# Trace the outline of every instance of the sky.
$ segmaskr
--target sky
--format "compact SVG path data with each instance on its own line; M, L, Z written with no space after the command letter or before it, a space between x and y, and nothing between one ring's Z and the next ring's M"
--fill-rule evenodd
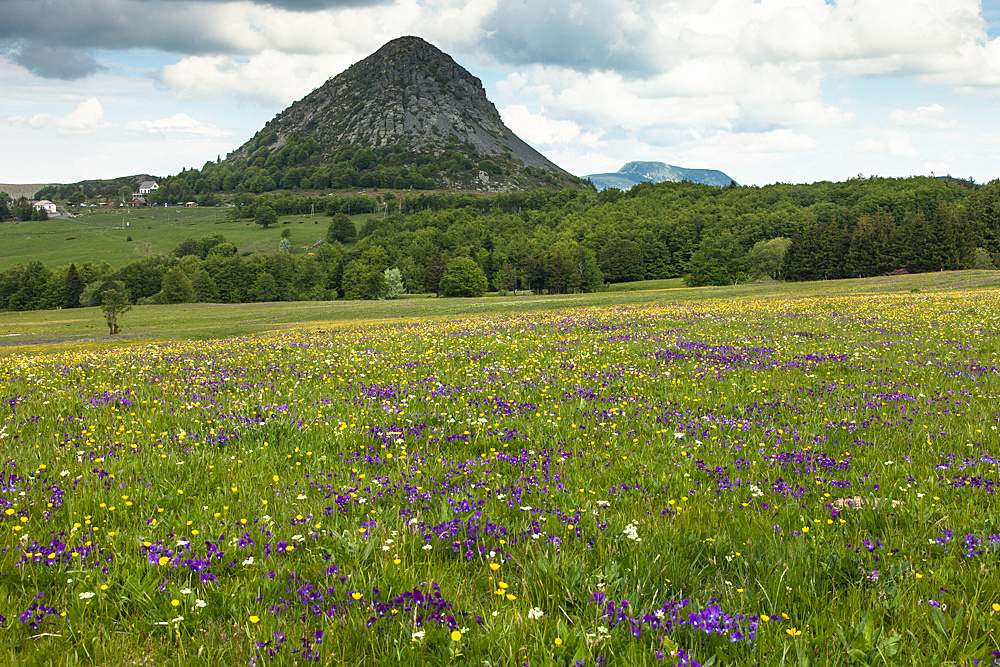
M800 183L865 176L951 175L983 182L1000 177L1000 0L269 0L0 0L0 183L64 183L137 174L165 176L218 159L242 144L281 110L395 37L416 34L438 47L479 78L508 127L556 163L576 175L616 171L628 160L652 160L683 167L720 169L741 184Z

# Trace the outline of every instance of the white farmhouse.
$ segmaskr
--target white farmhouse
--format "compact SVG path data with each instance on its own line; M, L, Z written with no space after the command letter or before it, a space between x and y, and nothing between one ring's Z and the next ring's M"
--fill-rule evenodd
M52 202L48 200L41 200L33 203L33 207L37 210L44 210L49 216L57 214L57 206Z
M158 184L154 181L145 181L140 184L139 193L141 195L145 195L150 194L158 190Z

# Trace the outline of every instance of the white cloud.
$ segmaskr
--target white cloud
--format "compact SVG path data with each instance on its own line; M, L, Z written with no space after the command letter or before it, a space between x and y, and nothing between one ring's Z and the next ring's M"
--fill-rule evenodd
M530 144L549 146L559 144L566 144L579 136L581 132L580 126L574 122L566 120L555 120L545 117L544 112L537 114L533 114L523 105L512 105L500 110L501 116L505 124L519 136Z
M269 50L242 61L226 56L193 56L159 69L158 80L182 99L195 100L234 95L267 104L287 104L303 96L323 83L330 76L329 72L340 72L346 65L338 58L291 55Z
M58 133L65 135L86 135L91 134L110 126L104 120L104 111L103 107L97 98L90 98L79 104L75 110L64 116L54 116L48 113L37 114L28 121L35 128L54 127Z
M880 155L886 154L898 157L914 158L918 156L919 152L914 145L909 135L899 130L887 130L879 137L871 137L856 142L853 146L853 150L858 153L866 153Z
M218 127L210 123L205 123L197 120L184 113L179 113L171 117L157 120L140 120L127 122L124 129L127 133L139 135L144 134L151 134L164 135L171 133L202 136L203 137L217 138L231 136L232 132Z
M919 107L913 111L898 109L890 113L890 118L894 124L904 127L911 127L927 129L947 129L955 127L958 123L954 119L950 119L945 116L945 110L939 103L927 106Z

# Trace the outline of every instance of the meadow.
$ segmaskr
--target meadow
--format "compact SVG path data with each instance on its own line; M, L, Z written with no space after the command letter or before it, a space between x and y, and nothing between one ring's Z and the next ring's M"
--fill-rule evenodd
M193 341L195 311L141 306L125 316L126 337L70 336L42 344L70 313L30 313L35 339L0 349L0 439L5 445L0 491L0 663L32 665L382 665L979 665L1000 664L1000 513L997 502L1000 295L986 272L802 285L609 293L554 299L408 300L394 304L293 304L255 331L250 308L215 319L219 336ZM3 314L0 333L17 331L20 314Z
M226 221L227 208L152 207L144 209L80 209L77 217L67 219L55 218L45 221L8 222L0 224L0 271L29 260L39 260L53 268L74 262L78 265L88 261L99 263L105 261L115 268L146 257L169 254L188 237L196 239L221 234L241 252L276 252L282 231L289 230L293 248L300 251L325 237L330 219L319 213L312 217L300 215L281 216L278 224L265 229L250 220ZM352 216L357 226L365 216Z

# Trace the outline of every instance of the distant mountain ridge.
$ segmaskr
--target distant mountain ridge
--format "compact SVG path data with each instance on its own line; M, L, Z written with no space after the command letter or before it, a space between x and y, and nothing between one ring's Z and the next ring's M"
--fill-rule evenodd
M619 171L611 173L594 174L584 177L591 180L598 190L613 187L626 190L641 182L648 181L656 183L667 181L674 182L687 181L722 187L736 182L722 171L709 169L693 169L674 166L662 162L648 161L633 161L625 164Z

